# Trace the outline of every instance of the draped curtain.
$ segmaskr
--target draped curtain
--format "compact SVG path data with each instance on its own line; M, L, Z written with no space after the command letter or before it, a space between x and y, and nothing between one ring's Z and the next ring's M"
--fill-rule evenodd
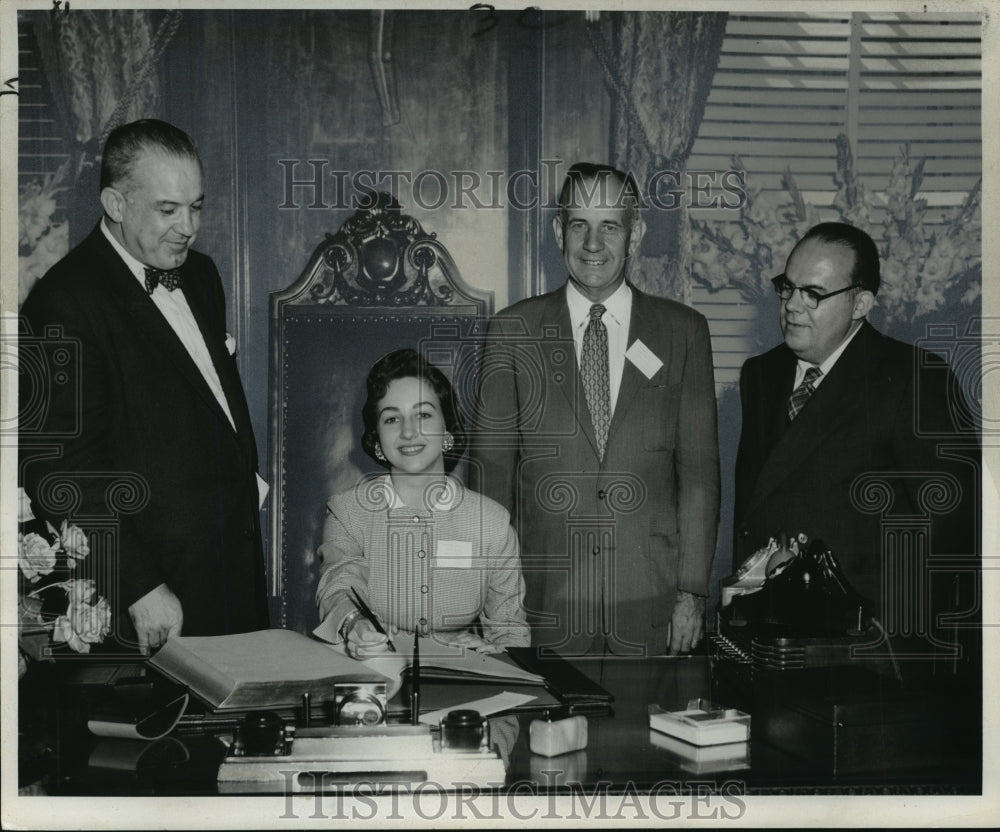
M52 11L35 14L32 18L44 70L70 151L68 163L59 171L60 186L68 188L70 204L67 213L76 241L88 231L99 208L96 204L98 175L96 163L107 135L116 126L143 117L162 117L161 83L158 73L158 61L181 21L181 12L158 13L146 10L98 11L74 8L70 11ZM153 25L156 13L161 17L159 24Z
M664 190L689 192L685 185L685 168L701 122L720 55L726 27L727 13L645 12L623 12L588 28L612 93L611 137L612 157L617 167L632 172L643 190L659 171L675 172L661 178L661 195ZM630 277L644 292L691 302L691 250L689 217L681 196L679 206L671 210L653 205L643 213L648 229L639 253L631 267ZM664 194L660 202L667 204L675 197Z
M99 152L101 139L113 126L160 110L160 94L153 51L154 32L150 12L142 10L98 11L75 9L71 12L58 12L39 16L36 34L55 102L71 139L76 145L89 146Z

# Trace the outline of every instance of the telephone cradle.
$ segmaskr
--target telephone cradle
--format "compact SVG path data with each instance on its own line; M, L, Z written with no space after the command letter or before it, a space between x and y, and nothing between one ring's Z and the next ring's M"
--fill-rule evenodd
M806 770L812 765L834 775L883 776L916 767L940 767L974 777L980 739L976 715L981 713L977 685L963 685L947 674L933 674L896 658L874 613L873 604L853 590L834 557L821 543L802 536L792 539L771 540L768 546L752 555L733 576L722 581L715 633L711 633L713 699L753 714L754 737L795 756Z
M858 648L879 643L881 633L871 614L872 604L853 590L833 554L819 541L811 541L803 534L791 539L771 540L768 546L753 554L734 575L722 581L719 607L716 616L716 630L711 639L714 658L749 676L754 671L781 671L851 664Z

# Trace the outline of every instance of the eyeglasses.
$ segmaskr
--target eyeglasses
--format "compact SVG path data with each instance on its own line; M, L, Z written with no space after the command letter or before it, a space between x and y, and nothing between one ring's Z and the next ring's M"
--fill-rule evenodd
M772 278L772 283L777 294L784 301L790 300L794 292L798 290L803 303L809 309L816 309L820 302L856 288L861 288L861 284L855 283L841 289L826 294L822 294L813 289L797 286L789 281L784 273Z

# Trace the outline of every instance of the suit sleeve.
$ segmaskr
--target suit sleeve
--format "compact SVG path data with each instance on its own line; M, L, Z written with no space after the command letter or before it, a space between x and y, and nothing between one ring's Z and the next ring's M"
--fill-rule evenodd
M690 327L686 364L681 385L681 398L678 421L677 464L678 509L680 541L680 557L677 589L703 596L708 596L711 567L717 539L720 499L720 480L717 425L717 412L711 344L706 319L698 314Z
M114 460L113 446L116 439L110 429L110 404L115 385L114 372L115 360L94 316L86 311L93 307L89 300L69 291L50 291L44 279L35 288L22 310L33 337L22 342L21 360L24 365L38 367L42 372L35 385L20 384L21 413L30 413L29 432L20 432L24 488L32 499L36 515L57 522L67 515L107 517L114 507L109 505L112 493L130 494L124 498L139 505L148 497L141 473L121 470ZM144 531L140 515L123 511L117 515L116 564L118 610L124 609L166 580L161 566L163 554ZM70 361L63 365L56 356L63 343L69 347ZM60 495L73 494L71 504L61 507Z
M514 513L515 479L519 456L518 439L518 423L519 405L515 381L517 369L513 353L502 338L506 323L500 318L492 318L488 328L480 370L478 396L471 433L469 482L471 488L493 499L510 512Z

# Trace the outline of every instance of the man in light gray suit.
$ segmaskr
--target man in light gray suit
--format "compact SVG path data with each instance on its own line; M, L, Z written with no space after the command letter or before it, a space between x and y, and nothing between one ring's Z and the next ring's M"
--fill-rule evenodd
M705 317L679 303L643 294L625 279L627 259L637 250L645 229L639 210L640 195L632 177L609 166L574 164L562 188L553 227L570 279L556 291L517 303L495 316L488 327L473 436L470 475L473 486L510 509L520 540L534 646L566 655L602 654L649 655L688 652L702 637L710 568L716 540L719 504L719 478L713 362Z

